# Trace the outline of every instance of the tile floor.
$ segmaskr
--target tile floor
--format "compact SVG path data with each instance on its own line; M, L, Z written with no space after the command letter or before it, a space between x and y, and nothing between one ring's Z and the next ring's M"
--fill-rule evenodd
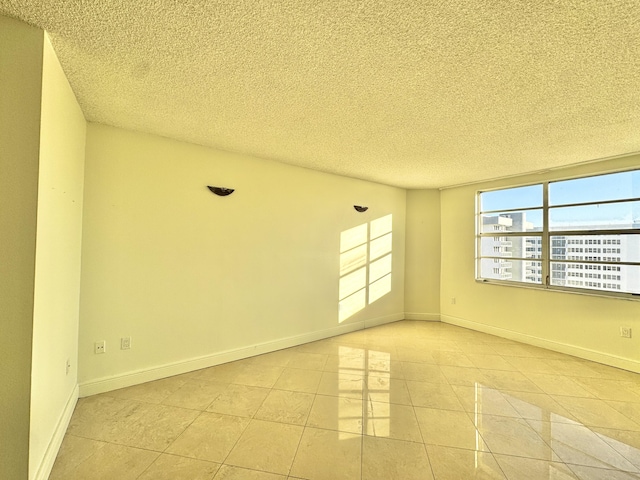
M478 479L540 480L545 479L640 479L640 375L442 323L403 321L79 400L50 479L228 480L343 479L427 479L445 480Z

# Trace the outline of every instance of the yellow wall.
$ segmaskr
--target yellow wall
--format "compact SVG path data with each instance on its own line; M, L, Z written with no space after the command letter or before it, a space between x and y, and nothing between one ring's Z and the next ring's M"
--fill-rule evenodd
M367 324L402 319L404 310L404 244L406 190L341 177L96 124L88 124L87 143L79 356L81 396L210 364L250 354L345 331ZM339 325L338 321L340 232L389 214L393 215L393 291ZM207 191L206 184L236 188L235 194L220 198ZM107 341L107 354L94 355L94 341ZM132 349L120 350L120 337L132 336ZM370 206L365 214L354 211L354 203Z
M49 41L45 35L43 68L38 199L32 376L30 446L30 478L35 478L38 470L42 469L41 478L46 475L53 461L52 452L48 454L47 461L42 463L54 435L60 441L67 423L61 420L64 412L74 407L76 398L80 278L80 266L86 122ZM71 366L67 374L67 359Z
M40 111L43 38L43 32L18 21L0 16L0 138L0 248L0 323L1 327L0 344L0 479L26 479L28 474L29 446L30 377L32 344L34 283Z
M535 175L443 190L441 196L442 232L442 261L441 306L442 320L477 329L633 370L640 371L640 335L627 339L619 337L619 327L625 325L640 333L640 302L635 301L479 283L475 282L475 218L475 197L478 190L584 175L625 168L637 168L640 162L640 155L628 157ZM450 302L455 296L456 304Z
M439 320L440 304L440 192L436 190L407 190L406 228L406 256L409 261L405 264L405 318L409 319L432 320Z

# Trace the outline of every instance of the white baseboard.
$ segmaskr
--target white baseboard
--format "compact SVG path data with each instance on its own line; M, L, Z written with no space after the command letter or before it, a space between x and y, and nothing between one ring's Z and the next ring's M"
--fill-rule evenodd
M34 477L30 477L36 480L47 480L49 477L63 440L68 427L79 397L79 388L77 384L71 394L66 404L55 430L40 464Z
M234 349L145 369L127 372L122 374L93 380L80 384L79 390L80 398L110 391L189 372L221 364L296 346L315 341L404 319L404 312L381 317L343 324L327 329Z
M531 345L566 354L637 373L640 373L640 362L626 358L573 345L566 344L543 338L475 322L457 317L446 315L441 315L442 322L490 334Z
M364 328L369 328L385 324L396 322L404 319L404 313L396 313L398 314L393 314L364 321Z
M435 321L440 321L440 314L430 313L421 313L409 312L405 312L404 319L409 320Z

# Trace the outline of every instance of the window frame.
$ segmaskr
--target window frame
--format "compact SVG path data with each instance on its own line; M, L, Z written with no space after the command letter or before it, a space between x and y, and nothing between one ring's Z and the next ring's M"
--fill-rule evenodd
M620 250L620 242L608 244L604 238L599 244L585 244L571 243L572 247L583 249L583 260L569 260L567 254L563 260L553 259L552 252L552 237L562 237L566 239L571 237L625 235L640 235L640 228L581 230L550 230L549 219L549 211L555 208L575 207L640 201L640 197L632 197L614 200L593 201L549 206L549 185L557 182L602 176L617 173L640 171L640 168L628 168L619 170L605 171L594 174L572 176L477 190L475 198L475 219L476 227L475 258L475 281L481 283L537 289L593 296L600 296L640 301L640 293L618 290L601 290L571 286L553 285L551 277L552 263L568 264L572 263L602 266L601 274L620 275L620 269L616 272L605 270L604 265L640 267L640 262L618 261L586 260L588 247L602 250L598 255L604 255L605 248ZM499 259L542 262L541 283L503 279L485 278L481 276L481 259ZM481 211L481 193L519 188L534 185L542 185L542 206ZM482 254L482 238L495 238L499 236L514 237L540 237L542 246L540 258L500 257ZM482 215L493 213L525 212L531 210L542 210L542 230L527 232L483 232ZM589 278L585 276L579 280L610 284L614 279ZM610 255L619 255L619 253L611 253ZM565 246L570 243L567 239ZM526 255L526 248L522 253Z

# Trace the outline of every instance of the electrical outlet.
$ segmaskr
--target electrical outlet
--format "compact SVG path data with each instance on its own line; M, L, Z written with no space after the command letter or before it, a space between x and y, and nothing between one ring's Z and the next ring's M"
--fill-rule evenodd
M71 364L70 359L67 359L66 362L66 375L68 375L70 371L71 367Z
M121 348L122 350L126 350L131 348L131 337L122 337L121 340Z
M624 338L631 338L632 334L631 329L630 327L625 327L621 326L620 329L620 336Z
M106 342L104 341L98 341L100 342L95 342L94 347L94 353L97 354L101 354L106 353Z
M451 299L451 304L455 305L456 303L456 299L457 298L453 297Z

